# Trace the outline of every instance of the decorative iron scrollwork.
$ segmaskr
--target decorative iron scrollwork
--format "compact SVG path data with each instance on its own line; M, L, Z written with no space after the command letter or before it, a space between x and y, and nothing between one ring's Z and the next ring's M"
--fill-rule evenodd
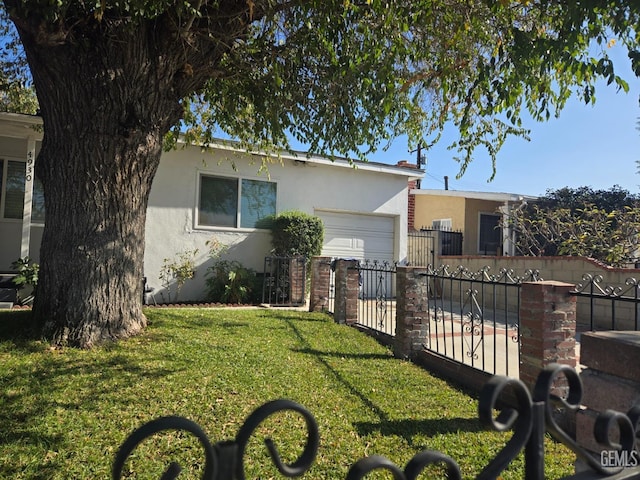
M247 419L240 429L234 441L223 441L212 445L207 436L199 426L186 418L173 416L160 418L147 423L133 432L124 442L117 453L112 470L112 480L121 480L124 465L137 446L143 441L162 431L177 430L188 432L194 435L203 447L205 454L205 467L201 480L220 480L225 479L244 480L244 456L246 447L252 434L264 420L276 413L288 410L298 412L305 419L307 430L307 441L304 449L299 458L292 464L283 463L272 439L268 438L264 441L274 464L284 477L298 477L305 473L313 464L318 450L319 434L317 423L311 413L296 402L284 399L280 399L266 403L254 411ZM173 461L160 479L165 480L176 480L182 468Z
M462 306L463 311L468 306L468 312L464 314L461 320L462 332L463 338L467 346L466 356L478 360L479 357L477 351L484 341L484 318L482 309L478 301L478 289L469 289L465 292L466 298Z
M585 450L567 433L556 422L553 413L554 407L559 406L565 409L575 411L579 409L582 396L582 382L574 369L566 365L553 365L543 370L539 375L533 391L533 400L544 405L547 430L554 438L568 447L593 470L604 475L613 475L622 471L622 467L613 468L601 465L600 460L595 458ZM597 442L613 450L630 452L635 448L636 432L638 425L637 416L633 422L628 415L608 409L597 417L594 428L594 435ZM568 385L568 391L566 397L561 397L552 393L555 380L564 377ZM619 443L610 442L610 435L617 427L620 439ZM629 412L634 416L635 410Z
M543 369L531 393L521 380L495 375L484 386L479 399L478 416L484 426L500 432L511 430L513 434L500 451L475 478L480 479L497 479L516 456L524 450L526 479L544 480L544 436L545 430L576 453L600 478L618 474L623 469L605 466L580 446L554 420L554 408L558 406L571 410L579 408L582 395L582 383L576 371L569 366L555 364ZM196 437L204 449L204 467L203 480L245 480L244 463L245 450L250 438L261 423L276 413L289 410L299 413L306 421L307 439L303 452L291 465L283 462L273 441L267 438L265 444L274 464L284 477L298 477L307 472L313 464L318 450L319 438L318 426L312 414L299 404L288 400L274 400L256 409L243 424L234 440L219 442L213 445L199 426L188 419L172 416L151 421L134 431L121 446L115 458L112 471L112 480L121 480L124 464L141 442L162 431L177 430L188 432ZM462 479L460 467L451 457L436 451L426 450L418 453L402 468L384 456L374 455L356 461L347 472L345 480L363 480L373 471L389 471L394 480L416 480L430 467L436 465L444 468L448 479L457 480ZM640 405L636 405L625 414L608 410L596 419L594 431L595 440L607 447L628 454L634 453L640 433ZM176 480L182 467L172 462L160 479ZM640 467L632 469L624 478L640 478ZM554 394L559 380L567 394L561 396ZM618 434L619 442L609 441L613 430Z
M445 278L487 283L509 285L519 285L525 282L533 282L542 281L539 270L527 269L522 276L515 275L514 270L502 268L495 274L490 274L491 266L483 266L477 271L473 271L462 265L458 265L453 272L449 265L444 264L437 267L428 264L425 275Z
M439 452L429 450L417 453L407 464L404 469L400 469L397 465L387 458L383 456L375 455L364 458L356 462L350 469L345 480L360 480L365 479L366 475L376 470L386 470L392 473L394 480L416 480L425 469L432 465L441 464L446 468L446 474L448 479L453 480L462 480L461 472L459 467L455 461L449 457Z

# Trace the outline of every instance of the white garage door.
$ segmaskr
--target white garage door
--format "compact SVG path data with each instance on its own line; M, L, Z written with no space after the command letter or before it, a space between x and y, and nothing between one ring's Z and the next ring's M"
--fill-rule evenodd
M334 257L394 261L394 219L391 217L361 214L353 214L316 211L316 215L323 219L325 230L324 244L322 254L328 256Z

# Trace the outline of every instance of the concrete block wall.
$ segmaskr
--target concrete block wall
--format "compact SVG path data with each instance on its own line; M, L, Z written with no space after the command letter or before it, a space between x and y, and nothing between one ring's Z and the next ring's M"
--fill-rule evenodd
M580 372L583 388L582 406L586 407L576 413L576 441L583 447L597 454L608 448L598 444L595 440L593 430L595 421L599 413L609 409L627 413L632 406L640 404L640 332L622 331L610 332L593 332L583 333L581 337L581 363L587 367Z
M600 275L603 279L599 286L616 286L626 290L630 288L626 283L629 278L640 279L640 269L635 269L608 267L592 259L575 256L535 257L481 256L442 256L438 258L439 264L449 265L451 272L459 266L463 266L471 271L476 272L485 267L489 267L488 273L496 275L502 269L513 270L515 276L524 276L527 270L538 271L542 279L559 281L579 285L587 275L595 276ZM618 321L615 329L635 329L635 304L622 302L615 302L615 314ZM594 326L600 329L611 329L611 304L609 300L595 301L594 312ZM588 298L578 297L577 302L577 314L578 330L584 330L590 326L590 304ZM496 296L497 305L503 305L505 298ZM509 308L513 307L514 298L507 298Z

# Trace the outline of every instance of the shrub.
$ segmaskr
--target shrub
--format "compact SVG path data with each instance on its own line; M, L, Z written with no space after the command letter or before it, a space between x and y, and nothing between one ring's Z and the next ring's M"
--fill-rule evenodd
M178 253L173 259L167 258L164 259L160 274L160 278L163 285L167 290L169 301L171 301L171 294L172 284L175 284L175 292L173 300L174 302L178 300L180 291L187 280L191 279L196 275L195 260L198 250L194 249L193 251L188 250Z
M289 211L281 214L273 218L272 229L272 235L273 253L278 256L303 256L308 260L313 256L321 253L324 236L324 227L322 221L319 217L310 215L299 211Z
M205 243L209 249L209 257L214 264L207 268L205 275L205 283L207 287L207 296L210 301L225 303L241 304L246 303L258 303L261 290L261 284L255 271L245 267L240 262L233 260L224 260L220 257L228 251L228 246L223 244L215 237Z
M31 293L25 297L20 296L19 300L21 304L31 304L35 298L38 282L39 264L32 262L29 256L20 258L12 263L12 268L18 273L13 279L13 283L21 290L27 287L32 287Z
M205 282L207 286L207 293L210 300L215 302L239 304L256 302L259 291L258 278L256 272L249 268L244 267L239 261L219 260L207 269Z

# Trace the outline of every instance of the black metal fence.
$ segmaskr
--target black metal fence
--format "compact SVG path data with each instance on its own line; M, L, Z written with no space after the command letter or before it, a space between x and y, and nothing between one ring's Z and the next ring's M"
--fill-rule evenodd
M306 260L303 256L291 257L283 257L271 256L265 257L264 266L264 274L262 298L262 303L280 306L295 306L304 305L306 298Z
M411 231L408 233L407 246L407 264L409 265L426 266L434 263L435 245L436 238L432 231Z
M573 292L578 298L579 326L592 331L613 330L629 330L640 331L640 282L634 278L627 279L624 286L603 285L603 277L599 275L584 274L581 283L577 284Z
M419 231L411 231L408 233L407 250L407 264L412 265L421 266L434 265L436 255L462 255L463 249L463 232L447 230L439 230L423 228Z
M501 474L517 456L524 452L524 479L543 480L545 476L545 431L574 452L588 471L567 478L582 479L611 478L640 479L639 454L635 438L640 436L640 406L635 406L625 413L608 410L598 416L595 422L594 435L597 442L610 446L609 452L616 462L603 462L603 457L598 458L584 449L555 421L558 408L575 411L579 408L582 397L582 383L576 371L565 365L552 365L541 371L531 393L525 384L519 380L496 375L486 383L479 398L478 411L479 421L485 428L500 431L513 430L512 436L496 455L484 464L480 472L471 472L474 479L501 479ZM281 412L290 411L297 413L305 423L307 437L304 447L294 447L300 453L298 458L290 464L283 461L279 452L292 450L291 445L277 445L276 440L267 437L264 442L274 464L284 477L300 477L314 465L319 446L319 427L314 417L305 407L289 400L281 399L266 403L252 412L232 440L223 440L213 444L199 425L187 418L174 416L162 417L144 424L129 435L116 454L112 468L112 480L119 480L129 476L129 460L136 456L136 448L146 440L170 430L193 436L198 441L202 457L198 462L204 465L203 480L244 480L247 445L261 424ZM424 450L414 455L404 467L400 467L386 457L373 455L358 460L351 465L345 476L345 480L364 480L374 471L396 480L414 480L432 472L431 467L446 472L446 478L457 480L462 478L460 467L452 457L434 450ZM170 462L162 479L176 479L183 468L175 462ZM556 380L565 380L568 386L568 393L563 399L555 395ZM614 435L619 438L613 444L611 439Z
M358 324L372 330L378 331L390 335L395 335L395 313L396 269L397 263L393 262L376 260L364 260L358 265L359 279Z
M331 259L331 264L329 282L329 286L327 308L328 313L334 313L335 307L335 259Z
M519 328L520 286L523 281L539 281L538 272L528 271L521 277L514 275L513 271L504 269L495 274L490 274L488 267L475 272L469 270L461 266L451 272L448 266L442 266L436 269L429 267L424 275L428 283L427 308L429 312L429 333L425 348L456 361L493 374L499 374L517 377L519 373Z
M463 236L462 232L458 231L444 230L440 230L440 255L462 255L463 247Z

